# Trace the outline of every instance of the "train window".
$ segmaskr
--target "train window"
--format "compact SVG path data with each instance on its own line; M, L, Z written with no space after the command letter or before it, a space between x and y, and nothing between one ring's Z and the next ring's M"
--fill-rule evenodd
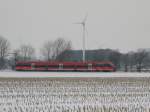
M16 64L16 66L21 66L19 67L24 66L31 66L31 64L29 63L18 63L20 64Z
M97 67L104 67L104 64L96 64Z
M74 65L63 65L63 68L74 68L76 66Z
M97 67L112 67L112 65L110 64L96 64Z
M110 64L104 64L105 67L112 67L112 65Z
M53 68L58 68L60 66L58 65L48 65L48 67Z
M80 68L87 67L89 66L87 65L77 65L76 67Z
M35 65L35 68L46 67L48 66L46 65Z

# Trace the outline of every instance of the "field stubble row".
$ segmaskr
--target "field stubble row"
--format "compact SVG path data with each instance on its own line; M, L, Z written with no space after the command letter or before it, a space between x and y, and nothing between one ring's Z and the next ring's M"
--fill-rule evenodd
M0 78L0 112L38 112L131 112L149 112L150 104L150 78L117 78L40 78L42 79L34 78L27 78L23 79L19 78L11 78L13 79L5 78Z

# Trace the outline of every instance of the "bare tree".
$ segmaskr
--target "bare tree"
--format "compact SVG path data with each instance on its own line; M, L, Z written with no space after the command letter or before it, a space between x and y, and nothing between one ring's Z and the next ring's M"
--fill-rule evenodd
M64 56L60 55L64 53L62 52L68 51L66 50L71 50L72 48L72 46L71 41L67 41L62 38L58 38L54 43L54 58L55 60L59 60L59 61L63 60Z
M0 69L4 68L5 67L5 63L7 56L8 58L10 48L10 44L7 39L6 39L2 37L0 37Z
M19 50L20 51L16 51L18 52L18 60L28 61L31 60L35 58L34 55L35 57L35 49L30 45L22 45Z
M54 52L53 49L53 42L49 41L45 42L42 49L41 48L41 52L45 60L49 61L52 60Z
M43 54L44 59L49 61L52 60L62 60L63 57L65 57L61 55L64 51L69 50L73 47L70 45L72 45L70 41L67 41L62 38L59 38L53 42L49 41L44 44L42 49L41 50L42 56Z
M19 49L17 49L13 51L14 56L14 60L15 62L19 60Z
M10 54L11 57L9 59L9 66L14 70L15 70L15 66L17 61L20 59L19 56L19 50L17 49L18 50L13 50Z
M144 61L148 56L148 52L145 51L147 50L138 50L134 55L135 62L136 66L138 72L141 72L141 69L144 68Z
M121 57L121 62L123 66L125 72L128 72L129 68L129 54L127 52L126 54L122 54Z
M135 71L135 67L134 69L136 61L135 60L134 53L136 52L130 51L132 52L128 52L128 61L127 59L128 63L128 66L130 67L128 67L130 71Z
M120 63L121 53L117 50L111 50L111 51L108 56L108 60L112 62L113 62L113 63L117 68L118 70L120 67Z

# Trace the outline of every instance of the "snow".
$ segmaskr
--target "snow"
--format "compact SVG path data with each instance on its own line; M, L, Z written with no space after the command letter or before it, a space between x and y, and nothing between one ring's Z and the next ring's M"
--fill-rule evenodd
M107 78L111 77L109 78L114 77L150 77L150 73L147 72L147 73L130 72L28 72L12 71L0 71L0 77L13 77L24 78L22 77L27 78L35 78L33 77L37 78L36 77L40 78L53 77L61 78L62 77L109 77Z
M0 112L148 112L150 109L150 92L149 94L150 87L150 78L127 78L121 77L123 78L87 78L85 81L85 78L0 78Z
M6 71L0 71L0 112L148 112L150 109L150 73L134 73L114 72L110 73L96 72L28 72Z

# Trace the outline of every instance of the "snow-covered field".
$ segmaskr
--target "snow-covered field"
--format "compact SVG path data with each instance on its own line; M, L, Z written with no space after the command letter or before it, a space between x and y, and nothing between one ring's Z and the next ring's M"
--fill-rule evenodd
M47 72L10 72L0 72L0 112L150 112L150 78L149 73L92 73L59 73L55 72L51 73Z
M11 77L24 78L22 77L29 78L36 77L40 78L49 77L59 77L57 78L66 77L150 77L150 73L146 72L145 73L129 72L125 73L127 72L25 72L9 71L0 71L0 77Z

